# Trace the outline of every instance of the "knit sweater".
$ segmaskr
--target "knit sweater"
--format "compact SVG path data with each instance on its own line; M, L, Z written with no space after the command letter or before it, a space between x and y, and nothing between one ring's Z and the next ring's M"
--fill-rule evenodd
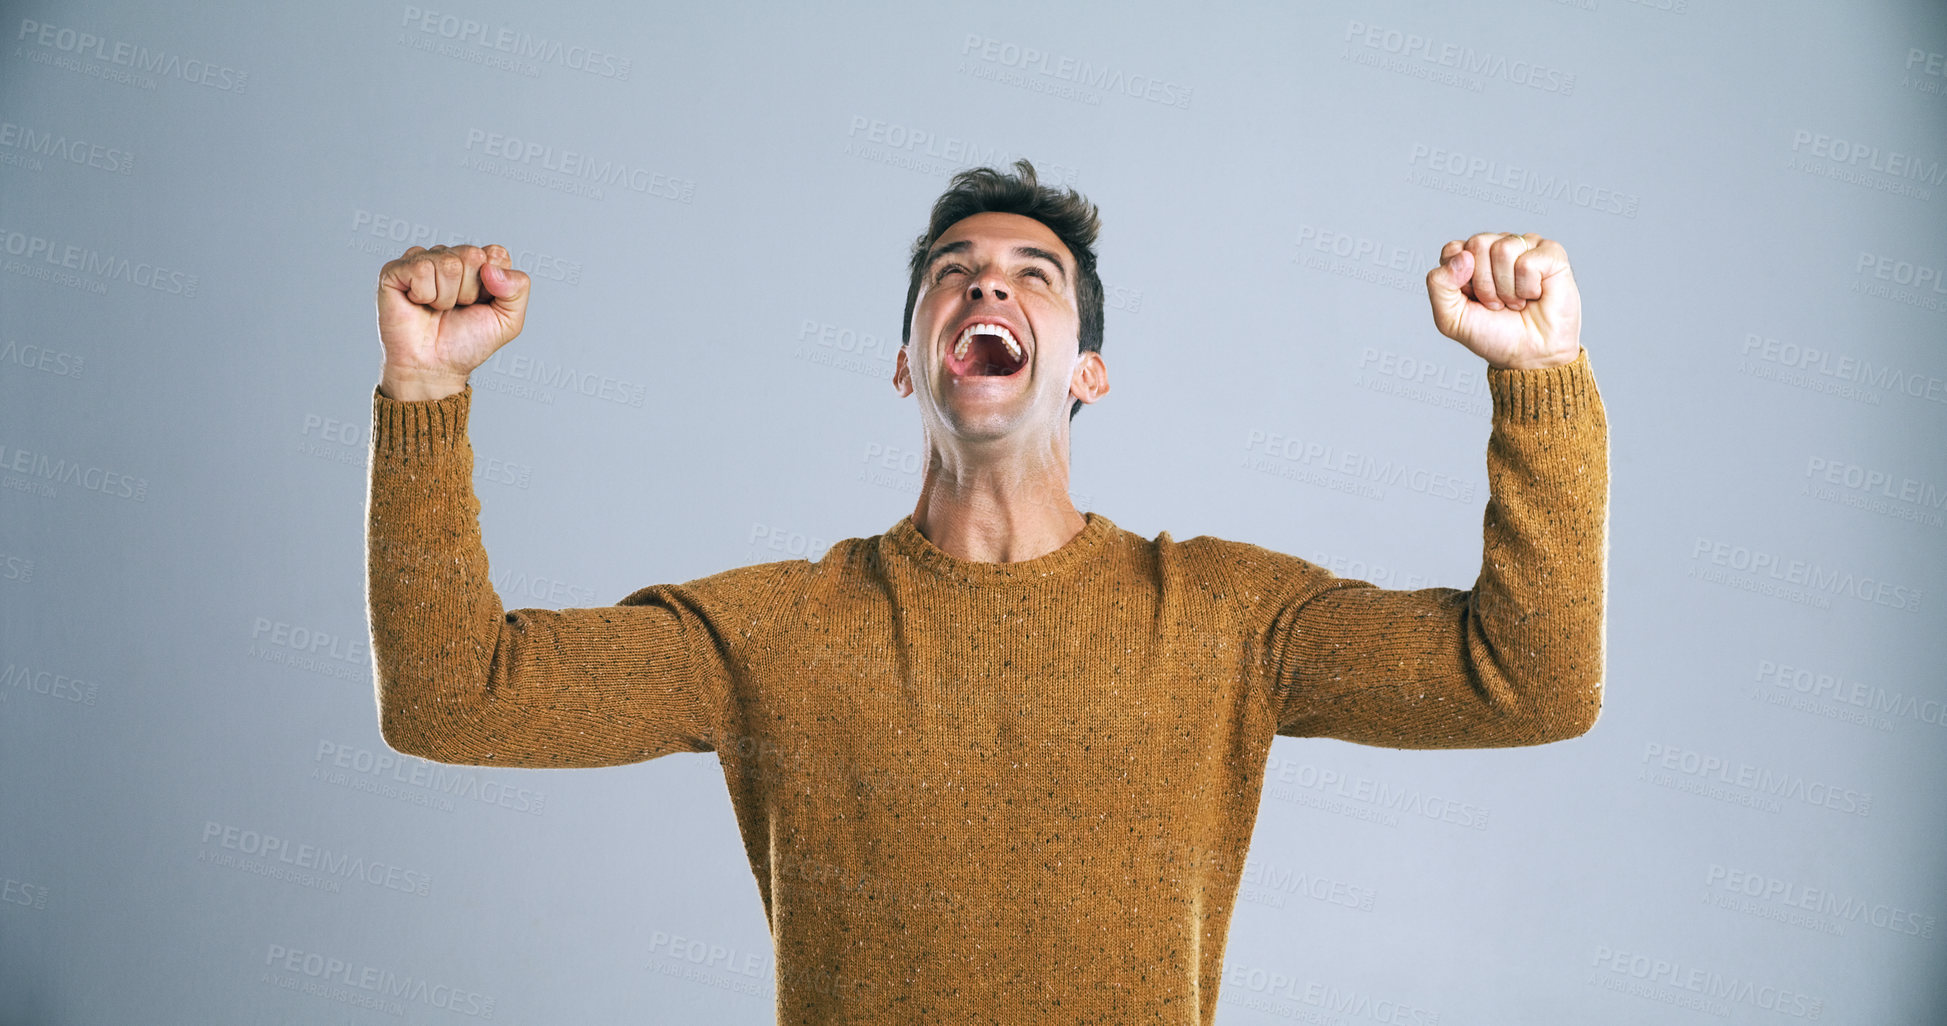
M1607 486L1606 422L1585 352L1559 368L1487 372L1493 402L1482 569L1473 589L1384 590L1266 547L1207 536L1145 539L1090 511L1080 532L1054 552L1016 563L966 562L933 545L907 515L882 534L836 542L820 557L743 566L679 584L647 586L604 608L505 610L489 580L466 430L472 389L437 400L397 401L374 389L368 535L368 597L381 735L394 749L440 762L513 767L591 767L632 763L675 752L716 752L774 939L779 1023L1212 1023L1227 934L1274 734L1410 748L1530 745L1582 734L1595 722L1601 699Z

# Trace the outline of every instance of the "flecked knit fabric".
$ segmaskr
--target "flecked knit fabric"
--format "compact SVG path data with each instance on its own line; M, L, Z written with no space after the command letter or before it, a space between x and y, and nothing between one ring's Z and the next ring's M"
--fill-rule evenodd
M1527 745L1576 736L1594 724L1601 698L1607 487L1606 422L1585 353L1561 368L1487 372L1493 401L1482 571L1473 589L1382 590L1257 545L1208 537L1143 539L1091 511L1081 532L1057 551L1019 563L964 562L935 547L906 516L881 535L838 541L820 558L745 566L687 582L646 587L605 608L504 610L488 576L466 431L472 389L438 400L394 401L375 390L369 506L368 595L381 732L394 749L448 763L532 767L616 766L681 751L717 752L775 942L780 1023L1212 1023L1228 929L1274 733L1415 748Z

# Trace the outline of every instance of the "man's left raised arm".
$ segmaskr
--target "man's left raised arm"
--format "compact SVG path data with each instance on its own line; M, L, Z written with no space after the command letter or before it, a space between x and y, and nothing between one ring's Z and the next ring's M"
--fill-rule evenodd
M1538 236L1490 234L1448 243L1426 281L1438 329L1487 361L1493 416L1487 455L1489 494L1484 520L1482 568L1473 588L1396 591L1336 578L1289 596L1265 638L1277 669L1272 691L1280 733L1405 748L1482 747L1537 744L1580 735L1593 726L1602 701L1607 544L1608 452L1606 419L1579 335L1580 299L1562 246Z

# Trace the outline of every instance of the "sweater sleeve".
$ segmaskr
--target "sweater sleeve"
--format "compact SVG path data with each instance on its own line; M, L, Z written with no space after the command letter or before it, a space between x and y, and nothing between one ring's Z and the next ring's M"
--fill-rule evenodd
M1280 733L1403 748L1493 747L1538 744L1585 734L1594 724L1602 702L1607 544L1608 459L1606 419L1584 350L1571 364L1536 370L1488 370L1494 412L1487 450L1488 487L1481 572L1471 589L1386 590L1306 566L1310 573L1277 564L1303 562L1280 554L1251 588L1274 597L1261 637L1274 677L1268 684Z
M367 517L367 598L381 736L397 751L447 763L532 767L588 767L632 763L679 751L709 751L712 717L704 683L717 663L696 609L675 585L643 589L608 608L504 610L490 578L472 482L473 456L466 432L472 387L438 400L396 401L375 388Z

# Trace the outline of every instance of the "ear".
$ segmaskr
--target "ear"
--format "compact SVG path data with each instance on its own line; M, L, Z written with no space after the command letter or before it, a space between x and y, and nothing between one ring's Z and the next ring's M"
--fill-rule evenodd
M903 343L896 355L895 367L892 382L895 389L902 398L911 395L913 391L913 387L910 368L907 361L908 346Z
M1099 352L1091 351L1082 354L1071 379L1070 395L1086 403L1093 403L1109 392L1110 388L1107 376L1106 365Z

